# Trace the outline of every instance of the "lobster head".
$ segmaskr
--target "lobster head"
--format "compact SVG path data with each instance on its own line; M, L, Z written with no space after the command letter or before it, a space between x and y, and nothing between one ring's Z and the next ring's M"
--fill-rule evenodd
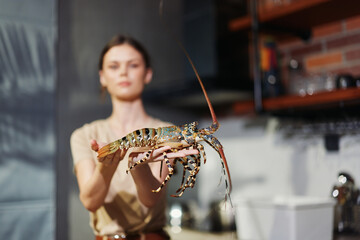
M226 181L227 188L230 194L232 187L231 179L230 176L230 172L227 163L225 155L223 149L223 147L216 137L212 135L220 126L220 124L216 121L214 121L211 126L210 126L206 128L198 129L198 122L193 122L189 124L186 124L181 127L182 134L184 138L184 139L188 144L192 145L199 141L204 141L208 143L219 155L222 160L223 169L224 169L229 180L228 184Z
M195 142L198 132L198 127L197 129L198 123L197 121L191 123L183 125L181 128L181 132L184 139L188 144L193 145Z

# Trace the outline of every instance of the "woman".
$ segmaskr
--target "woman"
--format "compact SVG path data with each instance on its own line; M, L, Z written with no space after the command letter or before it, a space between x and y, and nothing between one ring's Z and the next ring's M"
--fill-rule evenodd
M133 38L119 35L114 37L104 48L100 56L99 69L100 82L102 87L107 89L112 103L112 114L106 119L98 120L88 124L74 131L71 137L71 146L76 174L80 191L80 199L83 204L90 212L90 222L97 239L155 239L169 239L163 228L166 222L165 210L166 204L166 194L164 190L153 194L152 189L157 189L164 180L168 173L167 167L161 168L161 160L164 160L163 153L168 151L170 147L164 147L154 150L146 164L139 165L126 174L129 162L135 162L144 157L146 153L139 153L132 149L128 151L120 150L113 154L101 159L97 159L97 150L107 143L120 138L137 129L146 128L155 128L170 125L148 115L145 111L141 97L145 85L150 83L152 78L152 71L148 55L144 48ZM167 153L167 157L171 160L189 155L198 154L197 150L184 150L173 153Z

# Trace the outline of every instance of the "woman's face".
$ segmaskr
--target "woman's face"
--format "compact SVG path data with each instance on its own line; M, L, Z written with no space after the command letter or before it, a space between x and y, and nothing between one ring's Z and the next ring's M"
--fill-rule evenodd
M146 68L144 60L140 52L139 52L129 44L123 44L110 48L109 50L104 56L102 70L99 72L100 76L100 81L103 87L106 87L112 98L114 97L120 100L127 101L132 101L141 97L145 85L151 81L152 75L152 71L150 68Z

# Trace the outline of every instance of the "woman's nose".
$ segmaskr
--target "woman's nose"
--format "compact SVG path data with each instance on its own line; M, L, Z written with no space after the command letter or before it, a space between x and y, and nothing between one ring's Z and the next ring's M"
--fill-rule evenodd
M120 69L120 76L126 76L127 74L127 70L126 66L121 66Z

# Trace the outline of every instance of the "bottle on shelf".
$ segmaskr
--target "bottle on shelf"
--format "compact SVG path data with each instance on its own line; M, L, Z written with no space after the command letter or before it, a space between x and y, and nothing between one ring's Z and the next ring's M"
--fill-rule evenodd
M260 63L262 74L262 85L263 97L275 97L283 94L283 88L282 83L280 77L279 71L277 51L275 42L271 39L266 39L261 50L261 65Z

